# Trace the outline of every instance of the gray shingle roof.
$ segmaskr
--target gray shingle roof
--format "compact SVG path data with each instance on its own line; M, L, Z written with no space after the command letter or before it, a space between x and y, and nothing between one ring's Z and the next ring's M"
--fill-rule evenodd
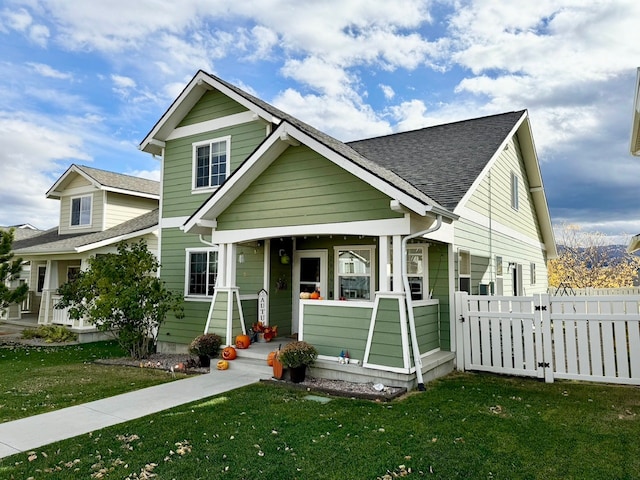
M71 234L59 235L57 227L50 229L37 236L14 242L13 249L16 255L75 252L75 249L81 247L131 234L151 228L158 225L159 219L159 209L154 210L133 219L101 232L88 233L82 234Z
M427 191L417 188L400 175L389 169L383 164L359 152L346 143L342 142L298 119L282 111L266 102L211 74L203 72L216 81L222 84L269 113L292 125L327 147L380 178L385 180L411 196L427 204L442 207Z
M108 187L155 195L160 195L160 186L159 182L129 175L102 170L82 165L74 165L80 170L103 186Z
M393 172L450 210L454 209L525 112L518 111L468 120L425 128L418 130L351 142L348 145L370 160Z
M344 143L324 133L231 84L213 75L206 73L214 79L271 114L291 124L326 146L370 172L394 185L409 195L428 204L440 206L453 210L525 112L517 111L425 128L418 130Z

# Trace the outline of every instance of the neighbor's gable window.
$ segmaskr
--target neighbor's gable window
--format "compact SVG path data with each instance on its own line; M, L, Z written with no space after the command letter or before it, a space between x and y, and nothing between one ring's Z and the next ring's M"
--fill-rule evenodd
M218 254L217 249L209 249L207 250L187 250L186 267L187 275L185 292L187 296L211 296L213 295L218 272Z
M335 247L336 273L337 271L335 288L337 293L336 297L341 300L371 300L373 287L374 271L375 247L355 246L353 247Z
M71 226L87 226L91 225L91 218L92 196L88 195L89 196L76 197L71 199Z
M220 186L226 179L230 172L230 136L193 144L193 189L211 189Z
M515 210L519 210L519 177L513 171L511 174L511 207Z

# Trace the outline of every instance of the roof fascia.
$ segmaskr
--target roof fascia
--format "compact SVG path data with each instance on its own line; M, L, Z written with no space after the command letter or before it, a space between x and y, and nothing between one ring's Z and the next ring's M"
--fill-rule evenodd
M99 189L101 189L104 187L92 177L86 173L80 168L73 163L60 177L54 184L46 193L46 198L60 199L61 197L60 193L56 191L56 190L71 173L75 173L81 176L94 186Z
M640 249L640 234L639 234L632 237L629 244L626 249L627 253L631 254Z
M92 243L73 248L73 252L81 253L117 243L123 241L153 233L158 230L159 226L155 225L150 227L140 230L126 234L119 235L114 237L97 242Z
M277 124L281 121L265 110L220 82L200 69L196 74L140 144L138 149L154 155L161 155L164 142L168 136L185 116L208 90L216 89L225 95L243 106L268 122Z
M151 199L157 200L161 199L159 194L154 194L133 190L111 187L103 186L101 189L109 192L122 194Z

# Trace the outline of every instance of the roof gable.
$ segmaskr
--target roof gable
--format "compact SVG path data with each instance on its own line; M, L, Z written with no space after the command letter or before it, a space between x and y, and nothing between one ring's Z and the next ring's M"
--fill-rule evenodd
M159 182L147 179L93 168L85 166L72 164L53 185L46 194L47 198L59 199L64 191L74 182L81 178L88 185L92 185L97 189L155 199L159 199L160 187Z

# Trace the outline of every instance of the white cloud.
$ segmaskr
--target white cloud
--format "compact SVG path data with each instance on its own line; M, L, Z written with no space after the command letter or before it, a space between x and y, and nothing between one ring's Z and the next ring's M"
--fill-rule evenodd
M33 42L41 47L46 47L50 36L50 32L48 28L44 25L33 25L29 30L29 37Z
M393 99L395 95L395 92L392 87L388 85L380 84L379 86L383 93L386 99L389 100Z
M56 79L69 80L73 78L72 74L59 71L49 65L40 63L29 62L28 65L32 68L34 72L44 77Z
M110 76L114 84L116 89L132 89L136 87L136 82L132 79L128 77L123 76L114 74Z
M328 96L310 95L303 95L292 89L287 89L275 99L274 103L278 107L317 128L343 141L353 140L380 135L388 134L392 132L391 126L386 121L379 119L371 108L365 105L358 105L346 99L333 98Z
M4 145L0 152L0 163L2 167L2 174L0 178L0 202L5 208L0 209L0 224L8 225L22 223L30 223L40 228L48 228L56 225L59 217L58 202L46 199L45 194L59 175L65 170L72 161L89 161L90 157L84 151L82 137L76 135L35 124L23 118L16 118L13 113L0 112L0 144Z
M33 21L32 17L26 9L22 8L16 11L12 11L8 9L3 10L1 16L4 24L10 28L21 32L25 32L31 25Z

